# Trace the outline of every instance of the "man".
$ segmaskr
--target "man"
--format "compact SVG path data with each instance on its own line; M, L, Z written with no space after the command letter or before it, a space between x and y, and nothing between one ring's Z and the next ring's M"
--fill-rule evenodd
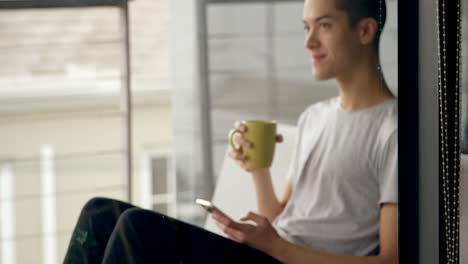
M306 0L304 8L305 45L311 59L313 77L318 80L336 79L340 97L312 105L299 118L299 135L288 183L282 199L278 200L274 193L268 168L251 171L256 190L259 215L251 212L244 220L255 221L256 226L234 222L214 212L213 216L225 233L235 241L251 245L286 263L398 263L397 134L397 103L384 81L380 71L378 55L378 41L385 14L372 11L372 4L375 11L383 11L384 2L359 0ZM229 153L242 167L246 157L234 150ZM248 148L251 144L240 136L236 141L241 147ZM367 253L380 252L376 257L360 257ZM248 127L237 123L236 128L244 132ZM371 9L366 11L365 4Z
M313 77L318 80L336 79L340 96L312 105L299 118L299 137L287 186L282 199L278 200L274 193L268 168L251 171L257 194L258 210L262 216L252 213L243 219L254 221L258 226L236 223L215 213L214 217L227 235L236 241L249 244L286 263L398 263L397 148L397 120L396 101L384 81L379 67L378 50L379 31L385 14L368 14L369 10L360 10L359 4L368 5L373 1L331 0L306 0L304 8L305 45L311 59ZM246 157L234 150L229 153L242 167ZM360 257L351 255L363 255L379 245L379 255L374 257ZM236 140L241 147L249 147L250 143L241 137ZM236 128L242 131L247 129L244 125L236 124ZM373 10L380 10L381 3L377 1Z
M172 263L364 263L389 264L398 262L397 147L397 116L396 101L383 80L378 61L378 43L381 29L385 20L385 2L377 0L306 0L304 6L305 45L311 58L313 75L316 80L336 79L340 96L310 106L299 118L299 133L289 174L288 183L282 199L278 200L274 193L268 167L251 171L257 194L259 214L250 213L238 222L226 218L216 213L211 214L222 229L231 239L218 236L204 230L157 213L136 208L131 205L110 199L92 199L83 209L76 227L65 259L66 263L135 263L149 262ZM231 155L242 166L247 157L231 151ZM253 147L244 138L238 137L235 141L244 148ZM249 128L238 124L237 128L244 131ZM255 224L245 223L252 220Z

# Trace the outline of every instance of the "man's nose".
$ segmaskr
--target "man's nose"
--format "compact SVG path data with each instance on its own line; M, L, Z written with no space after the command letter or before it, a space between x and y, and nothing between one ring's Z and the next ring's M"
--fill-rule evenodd
M319 42L316 35L314 31L311 31L307 33L305 37L305 41L304 44L305 48L309 49L313 49L319 46Z

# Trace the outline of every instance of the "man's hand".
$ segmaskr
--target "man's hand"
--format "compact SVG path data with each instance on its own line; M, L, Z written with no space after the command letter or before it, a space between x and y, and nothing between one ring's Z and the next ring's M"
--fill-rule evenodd
M245 163L249 157L244 156L242 150L246 148L253 148L253 143L244 138L242 134L248 130L247 126L239 121L236 121L234 125L234 129L239 131L242 133L236 133L233 138L234 145L239 149L238 151L234 149L230 148L228 153L231 158L236 161L239 166L248 172L254 173L258 171L267 170L268 168L257 169L253 170L246 168ZM279 133L276 137L276 142L279 143L283 142L283 136Z
M230 238L236 242L246 244L264 252L274 257L281 248L284 241L278 234L266 217L250 212L240 220L244 222L247 221L253 221L255 225L247 223L239 223L214 211L212 217L220 229Z

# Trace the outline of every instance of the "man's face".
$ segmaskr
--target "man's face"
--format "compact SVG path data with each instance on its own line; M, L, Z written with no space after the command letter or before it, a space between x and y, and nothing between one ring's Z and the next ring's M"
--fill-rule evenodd
M312 65L312 73L315 80L325 80L338 77L344 73L349 73L357 61L360 55L360 43L357 31L353 31L350 24L348 16L346 13L336 8L335 0L305 0L303 13L303 17L306 35L304 44L310 57Z

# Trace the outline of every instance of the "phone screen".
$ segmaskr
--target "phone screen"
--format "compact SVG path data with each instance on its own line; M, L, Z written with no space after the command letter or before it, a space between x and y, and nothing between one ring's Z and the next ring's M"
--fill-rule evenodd
M196 199L196 201L195 202L200 205L206 210L210 213L214 211L216 211L226 217L227 217L231 219L230 217L215 206L212 202L201 199Z

